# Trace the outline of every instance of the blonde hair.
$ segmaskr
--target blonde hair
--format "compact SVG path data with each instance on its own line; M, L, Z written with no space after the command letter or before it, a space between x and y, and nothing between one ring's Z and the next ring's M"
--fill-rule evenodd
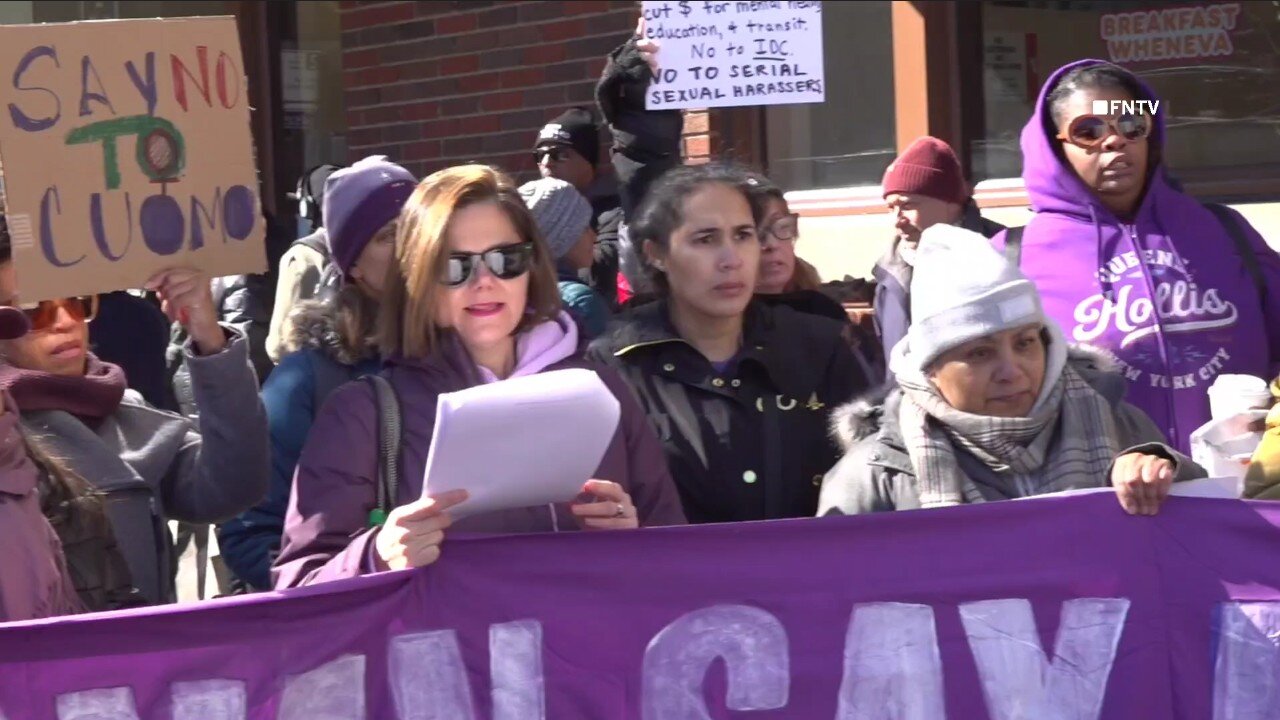
M475 164L449 168L432 174L419 184L401 211L395 241L395 261L389 269L378 317L378 346L385 356L397 355L414 358L430 357L440 346L440 333L435 322L441 278L449 253L447 236L451 219L457 211L479 203L492 202L507 215L522 242L532 242L534 248L525 313L515 332L557 317L562 307L552 259L532 217L512 180L502 172L488 166Z

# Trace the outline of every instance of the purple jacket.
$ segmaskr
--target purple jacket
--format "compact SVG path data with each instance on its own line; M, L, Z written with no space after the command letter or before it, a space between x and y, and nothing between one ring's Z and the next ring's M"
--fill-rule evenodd
M276 590L372 573L372 540L376 531L367 528L368 513L376 506L377 414L372 390L365 382L352 382L333 392L316 419L298 465L284 528L282 549L272 572ZM518 338L516 376L561 369L584 368L596 371L621 404L620 424L594 477L620 483L630 493L642 526L685 524L685 518L660 445L642 409L624 381L612 370L582 358L575 326L563 315L561 323L544 323ZM403 436L397 503L410 502L420 497L439 395L494 380L490 373L479 370L453 341L448 350L426 360L392 359L384 373L395 389L402 408ZM457 521L446 533L529 533L579 529L567 505L522 508L479 515Z
M18 416L11 398L6 391L4 395L5 411L0 416L0 548L0 622L28 620L85 612L69 577L61 544L53 528L42 513L37 484L37 468L28 455L18 428Z
M1045 96L1059 76L1076 66L1103 62L1087 59L1059 68L1042 88L1034 115L1022 131L1023 177L1034 214L1023 233L1022 271L1037 284L1047 315L1059 323L1071 342L1100 346L1116 354L1131 385L1127 400L1149 414L1175 448L1188 453L1190 433L1210 419L1207 389L1220 373L1242 373L1268 378L1275 376L1280 355L1280 291L1280 258L1240 215L1235 219L1248 236L1272 293L1262 299L1228 233L1206 207L1168 184L1163 166L1154 166L1147 190L1133 223L1123 223L1094 196L1057 155ZM1164 105L1160 106L1149 142L1162 149L1165 137ZM1003 232L992 241L1003 249ZM1148 100L1156 98L1145 85Z

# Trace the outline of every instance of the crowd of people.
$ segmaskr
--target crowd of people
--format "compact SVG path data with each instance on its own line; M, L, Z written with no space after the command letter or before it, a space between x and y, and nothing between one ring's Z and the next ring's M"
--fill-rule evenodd
M1013 499L1075 489L1113 487L1124 512L1155 515L1174 483L1206 475L1188 455L1188 435L1211 418L1202 369L1272 378L1280 367L1279 257L1238 212L1203 205L1180 189L1161 159L1166 130L1160 116L1093 114L1094 100L1158 100L1133 73L1104 61L1084 60L1058 69L1045 83L1021 140L1032 219L1024 228L1005 228L981 216L954 151L939 139L921 137L887 168L881 188L895 223L889 250L876 266L875 333L860 328L796 252L800 225L781 188L755 170L730 163L681 164L681 113L645 110L644 96L659 61L657 43L635 36L610 53L596 91L618 192L601 192L600 144L591 109L572 108L539 131L533 149L542 178L519 185L503 170L480 163L449 167L420 180L385 155L304 172L295 195L306 227L273 269L274 298L256 297L262 280L210 279L194 268L175 267L152 278L145 295L116 293L113 328L162 327L154 342L124 342L103 324L104 297L68 298L24 306L14 274L8 231L0 224L0 514L9 550L0 564L0 619L15 620L174 602L176 549L167 523L212 524L237 592L279 590L381 571L429 567L459 535L622 530L656 526L859 514ZM451 517L466 491L421 497L440 393L568 368L593 370L620 404L620 422L598 468L574 502ZM1264 496L1280 483L1280 451L1264 445L1251 486Z

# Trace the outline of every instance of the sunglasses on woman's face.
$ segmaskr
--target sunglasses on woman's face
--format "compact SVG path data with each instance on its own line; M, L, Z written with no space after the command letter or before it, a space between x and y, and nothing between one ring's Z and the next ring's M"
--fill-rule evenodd
M38 303L20 305L22 311L26 314L33 332L50 328L56 323L59 308L65 309L75 322L90 322L95 318L99 307L99 299L97 295L82 296L42 301Z
M1122 137L1127 141L1133 142L1145 138L1150 131L1150 124L1147 116L1131 114L1123 114L1113 117L1090 114L1077 116L1069 123L1065 133L1060 133L1057 139L1069 142L1083 148L1092 148L1098 146L1113 133Z
M533 242L522 243L494 248L479 254L453 253L448 256L443 277L441 281L445 286L453 288L464 285L473 277L481 263L496 277L501 280L512 280L528 272L532 264L533 252Z

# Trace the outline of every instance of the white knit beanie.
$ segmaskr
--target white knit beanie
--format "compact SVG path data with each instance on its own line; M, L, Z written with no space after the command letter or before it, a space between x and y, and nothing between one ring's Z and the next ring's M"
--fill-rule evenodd
M591 205L574 186L565 181L554 178L543 178L526 183L519 188L519 193L530 211L554 259L559 261L575 246L590 225L591 219Z
M1045 320L1039 295L1034 285L980 234L947 224L937 224L923 231L917 250L910 290L911 325L899 353L901 361L923 372L939 355L969 341Z

